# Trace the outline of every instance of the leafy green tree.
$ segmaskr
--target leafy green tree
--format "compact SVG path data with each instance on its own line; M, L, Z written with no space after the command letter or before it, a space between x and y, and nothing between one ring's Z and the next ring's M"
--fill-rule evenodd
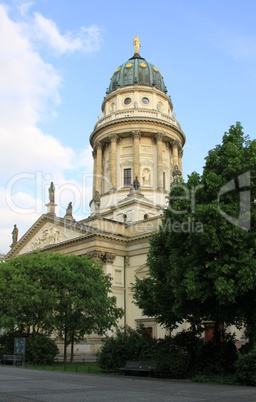
M162 324L172 328L185 320L191 323L192 328L199 330L204 320L213 320L218 328L218 323L234 324L238 326L245 325L250 341L254 343L256 335L256 311L255 307L256 297L256 238L255 234L256 216L256 141L250 141L244 134L240 123L235 123L223 137L222 143L208 153L202 176L195 172L190 175L186 183L172 185L170 190L169 205L165 211L161 227L151 240L148 258L149 276L142 280L137 280L134 286L135 300L144 313L155 317Z
M86 256L76 256L72 255L64 256L55 254L51 256L56 259L55 278L53 279L54 287L58 296L54 311L57 332L64 338L64 360L66 360L66 347L71 343L71 361L73 358L73 350L74 342L83 339L84 335L92 333L103 334L108 330L117 325L117 320L123 316L123 310L116 307L116 298L111 295L111 277L108 275L104 275L101 262L91 260Z
M48 334L52 333L55 325L53 312L56 299L56 295L52 283L52 276L55 268L54 263L48 254L34 253L30 255L23 255L0 265L0 307L1 311L0 322L0 326L9 332L17 331L24 334L35 333L39 332Z
M52 334L56 332L64 338L64 358L66 362L67 345L72 344L72 355L74 342L82 339L84 335L94 332L102 334L107 330L116 325L117 319L122 317L124 311L116 306L116 299L111 294L111 278L103 273L101 264L84 256L64 255L57 253L41 253L37 252L30 255L22 255L5 263L0 265L0 308L1 312L0 321L0 326L11 332L15 330L21 333L39 333Z

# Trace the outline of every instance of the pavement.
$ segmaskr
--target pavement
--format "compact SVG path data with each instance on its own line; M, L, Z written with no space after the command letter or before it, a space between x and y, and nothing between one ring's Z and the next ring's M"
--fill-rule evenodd
M164 380L152 378L135 377L127 376L113 376L88 374L33 370L20 367L6 366L0 366L0 402L34 402L38 401L49 402L82 402L87 401L132 402L163 402L167 401L174 402L208 402L221 401L234 402L236 401L243 402L247 401L256 402L256 387L234 386L228 385L199 383L183 380Z

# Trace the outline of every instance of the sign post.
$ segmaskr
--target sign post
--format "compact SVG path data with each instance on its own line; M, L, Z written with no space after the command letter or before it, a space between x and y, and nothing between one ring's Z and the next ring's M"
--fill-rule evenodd
M26 342L26 338L22 337L18 337L20 338L14 338L14 355L22 355L23 357L23 365L25 365L25 356ZM14 363L15 365L15 362Z

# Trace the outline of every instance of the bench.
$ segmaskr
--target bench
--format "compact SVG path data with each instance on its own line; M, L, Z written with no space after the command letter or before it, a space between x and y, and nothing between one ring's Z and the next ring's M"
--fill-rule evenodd
M127 360L125 366L121 368L118 369L125 374L129 372L138 372L136 373L143 372L148 373L148 376L151 376L156 369L157 365L155 361L151 360L143 360L137 361Z
M23 360L23 355L13 355L5 354L3 355L2 356L2 364L11 364L15 365L22 364Z

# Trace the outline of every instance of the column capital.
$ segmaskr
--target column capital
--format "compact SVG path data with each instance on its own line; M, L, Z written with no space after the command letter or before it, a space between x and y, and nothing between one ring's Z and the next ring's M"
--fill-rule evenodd
M92 250L94 251L87 252L86 255L90 258L94 259L98 259L103 260L103 259L105 255L105 253L97 250Z
M133 139L137 139L135 138L140 139L141 137L141 131L139 130L136 130L132 131L132 133Z
M105 254L104 261L105 262L109 264L113 264L114 261L116 257L116 254L106 252Z
M174 140L171 144L173 146L175 146L179 148L180 149L182 149L181 144L178 140Z
M162 132L157 132L155 136L154 137L154 138L156 142L161 141L163 141L164 135Z
M112 253L104 252L96 250L94 250L89 252L85 254L87 254L89 258L96 259L100 260L105 263L113 264L114 261L116 257L116 254Z
M102 149L103 145L103 143L101 141L97 141L94 146L94 149L97 150L98 149Z
M114 134L110 134L109 137L110 141L111 139L111 142L117 142L119 138L119 136L113 133Z

